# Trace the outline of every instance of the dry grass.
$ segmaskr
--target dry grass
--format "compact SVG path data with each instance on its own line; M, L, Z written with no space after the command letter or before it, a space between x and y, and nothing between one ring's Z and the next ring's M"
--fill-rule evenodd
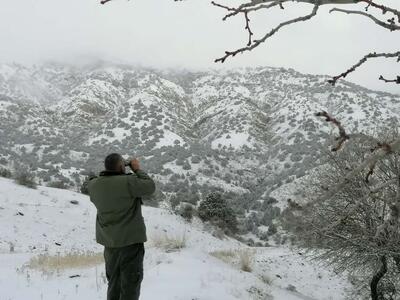
M233 263L236 259L237 255L237 251L233 250L218 250L216 251L210 252L210 256L211 255L225 262L226 263Z
M225 263L229 263L234 265L238 265L241 270L247 272L252 272L252 267L254 260L254 253L250 250L246 249L244 250L221 250L210 252L210 256L211 255L225 262Z
M55 255L42 254L31 258L27 266L32 269L35 269L43 271L51 271L69 269L81 268L92 267L104 263L103 253L83 252L71 252L71 253Z
M243 271L248 272L252 272L252 267L254 259L254 255L252 251L248 250L244 250L239 252L239 259L240 269Z
M182 249L186 247L186 243L187 241L185 232L181 235L173 236L168 236L167 234L159 235L152 236L151 241L151 243L154 247L166 250L167 251L176 251Z

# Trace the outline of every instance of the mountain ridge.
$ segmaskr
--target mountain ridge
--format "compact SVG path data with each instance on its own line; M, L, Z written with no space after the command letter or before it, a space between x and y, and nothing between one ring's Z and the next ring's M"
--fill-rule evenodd
M54 181L64 181L71 188L78 189L90 171L100 172L105 155L110 152L119 152L125 156L134 155L140 158L144 167L157 179L160 192L156 201L168 201L172 196L194 203L212 191L218 190L227 194L239 215L254 210L266 215L269 207L262 204L274 190L307 174L309 170L322 163L321 154L328 149L336 130L314 116L317 111L326 110L341 121L348 131L368 133L398 126L400 111L400 96L384 92L375 92L341 80L334 88L326 82L327 76L307 75L288 69L267 67L205 72L156 71L125 66L90 66L74 69L63 66L42 65L31 69L22 66L0 67L0 166L16 170L30 169L44 185ZM29 71L33 74L30 89L25 89ZM50 93L44 93L42 87L51 85ZM19 85L18 77L21 72L23 85ZM40 86L35 90L36 82Z

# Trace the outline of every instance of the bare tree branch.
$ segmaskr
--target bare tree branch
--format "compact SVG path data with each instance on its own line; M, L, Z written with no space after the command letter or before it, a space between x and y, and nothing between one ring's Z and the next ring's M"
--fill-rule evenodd
M235 7L232 7L212 1L212 5L225 9L229 13L223 17L224 21L231 17L235 16L239 14L243 14L245 19L245 29L248 35L246 46L230 51L225 51L225 55L214 60L223 64L227 58L236 56L237 54L251 51L274 35L282 28L292 24L308 20L314 17L318 13L318 8L322 5L334 5L357 4L363 3L368 4L364 12L356 10L348 10L341 8L334 8L329 12L340 12L355 15L360 15L371 19L374 23L383 28L393 31L400 30L400 25L396 23L395 17L397 18L397 22L400 23L400 11L396 9L376 3L372 0L251 0ZM315 5L312 11L309 15L302 16L283 22L271 30L260 39L253 39L254 33L250 26L250 18L249 13L260 10L267 10L277 6L283 9L283 3L294 2ZM377 57L384 57L386 58L398 56L400 60L400 51L395 53L380 53L382 54L371 53L362 58L356 65L339 75L332 78L329 82L334 86L339 78L344 78L364 63L367 59ZM375 16L367 12L370 7L380 10L383 15L390 13L395 16L386 21L382 21ZM395 79L386 79L381 76L380 79L388 83L400 83L400 75ZM101 0L100 3L105 4L113 0ZM174 0L176 2L183 0Z
M344 78L349 74L353 72L359 67L363 64L369 59L374 58L392 58L397 57L399 62L400 58L400 51L392 53L375 53L377 52L370 53L364 56L361 60L346 71L337 76L335 76L330 80L327 81L334 86L340 78Z
M378 25L385 28L390 30L391 31L400 30L400 26L396 25L395 23L390 20L389 19L387 23L378 19L372 15L361 11L351 10L347 10L339 8L334 8L330 10L330 13L335 12L342 12L348 14L353 14L365 16L373 21Z
M335 152L341 149L345 141L349 139L350 138L347 134L344 128L340 122L335 118L334 118L327 113L326 111L324 111L316 113L316 117L317 116L325 117L325 121L328 122L330 122L336 126L339 130L339 137L336 138L337 141L338 139L338 144L334 147L332 149L333 152Z
M395 15L400 23L400 11L393 8L378 4L370 0L321 0L317 1L313 0L297 0L296 2L306 3L315 5L314 6L313 12L308 15L291 20L282 23L258 40L251 41L253 34L249 26L249 12L264 9L269 9L275 6L280 5L282 9L282 3L289 1L287 0L252 0L237 7L230 7L220 4L213 1L212 4L225 9L230 12L223 19L223 20L241 13L245 14L246 25L245 29L248 31L249 39L246 47L239 48L233 51L225 51L225 55L214 61L224 63L227 58L236 56L237 54L252 50L268 39L283 27L295 23L308 20L315 16L320 5L333 4L339 5L344 4L349 4L366 3L368 6L364 9L368 11L369 6L380 10L382 14L391 13ZM334 8L329 12L339 12L364 16L370 19L379 26L392 31L400 30L400 25L396 24L395 18L392 18L385 21L380 20L372 14L355 10L347 10L340 8ZM365 57L357 64L345 72L328 81L333 85L334 85L338 79L345 77L365 62L368 58L377 57L394 57L389 54L379 54L371 53ZM393 80L380 79L386 82L393 82L397 83L397 79ZM397 53L393 56L399 56Z
M263 43L269 38L279 31L282 28L289 25L300 22L309 20L310 19L314 17L317 13L320 4L319 4L321 0L315 0L314 8L310 14L300 17L295 18L280 24L265 35L261 39L255 40L254 39L253 44L233 51L226 51L224 56L215 60L215 62L219 62L224 63L227 58L236 56L239 53L243 53L247 51L250 51L257 47L262 43Z
M400 76L398 76L394 79L386 79L381 75L379 78L379 80L381 80L387 83L393 83L400 84Z
M222 20L224 21L229 18L234 16L240 13L247 13L263 9L269 9L278 5L282 8L283 8L282 3L286 2L291 0L275 0L274 2L267 4L263 4L254 6L250 6L250 4L249 3L243 4L236 8L232 7L230 7L217 3L214 1L211 2L211 4L218 7L223 8L228 11L230 11L230 13L224 16Z
M320 3L320 5L336 4L336 5L341 4L353 4L361 2L366 2L366 0L321 0ZM252 0L247 3L242 5L246 7L253 6L260 4L274 2L278 0ZM313 0L296 0L296 2L310 4L315 4L315 1ZM289 0L292 1L294 0Z
M247 46L250 46L252 42L252 39L253 33L250 27L250 20L248 16L248 12L246 12L244 13L246 24L245 28L248 32L248 41Z
M368 5L366 9L367 11L369 6L380 9L382 12L382 14L386 14L386 12L389 12L397 16L399 24L400 22L400 11L397 10L390 7L385 6L383 5L377 4L370 0L361 0L361 2L364 2L368 4Z

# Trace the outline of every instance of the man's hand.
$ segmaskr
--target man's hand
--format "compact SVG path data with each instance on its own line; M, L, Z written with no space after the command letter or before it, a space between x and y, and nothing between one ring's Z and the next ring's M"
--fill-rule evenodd
M130 166L133 171L136 171L140 169L140 164L137 158L133 159L130 162Z

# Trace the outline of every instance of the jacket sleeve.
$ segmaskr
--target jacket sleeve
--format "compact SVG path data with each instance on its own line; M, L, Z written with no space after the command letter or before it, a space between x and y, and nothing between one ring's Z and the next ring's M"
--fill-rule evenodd
M128 176L128 185L133 197L137 197L146 196L153 194L155 190L155 184L152 178L145 172L141 170L137 170L134 174Z

